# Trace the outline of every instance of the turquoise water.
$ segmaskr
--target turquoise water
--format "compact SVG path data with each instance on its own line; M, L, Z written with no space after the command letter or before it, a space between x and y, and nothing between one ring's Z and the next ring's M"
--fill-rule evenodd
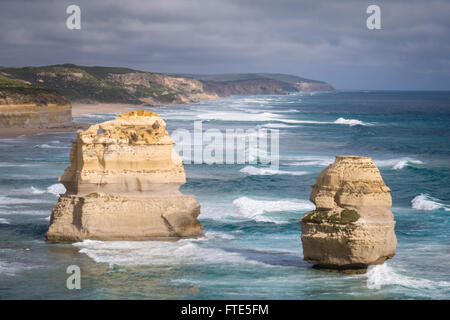
M30 136L0 140L0 299L36 298L81 299L153 298L159 299L450 299L450 287L450 92L337 92L283 96L256 96L236 97L184 106L152 109L166 120L169 132L181 128L192 130L194 120L203 120L203 129L264 128L278 129L280 136L280 166L278 170L263 171L260 165L230 165L186 164L187 182L182 191L196 196L202 207L200 218L206 235L204 239L169 242L111 242L89 241L73 244L47 244L43 238L48 226L50 213L59 193L64 191L57 179L67 165L73 133ZM392 191L398 246L396 256L384 264L371 268L366 275L342 275L315 270L302 259L299 219L314 206L307 200L316 176L339 154L352 154L372 157L380 168L383 178ZM66 289L66 267L74 264L81 267L82 290ZM78 121L98 122L114 118L116 114L99 114L79 117Z

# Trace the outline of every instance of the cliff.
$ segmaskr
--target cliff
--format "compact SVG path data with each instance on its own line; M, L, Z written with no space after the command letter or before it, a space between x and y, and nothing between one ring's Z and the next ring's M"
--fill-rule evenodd
M385 184L378 169L371 158L352 156L337 156L335 162L320 173L312 190L310 200L316 205L316 209L303 217L301 222L302 230L302 240L304 259L318 267L327 269L350 270L364 271L369 265L382 263L386 260L394 256L397 242L394 230L395 223L391 209L392 202L389 188Z
M204 83L206 90L216 92L219 96L238 95L245 95L250 94L254 95L263 94L282 94L298 92L329 91L334 91L334 88L326 82L308 79L291 75L281 74L253 73L247 74L233 74L211 75L192 75L192 77L200 80Z
M284 94L292 92L331 91L335 89L325 82L308 79L290 75L278 74L236 74L214 75L173 75L140 71L126 68L110 67L94 67L66 64L50 66L17 68L0 68L0 75L10 78L22 79L37 87L55 90L73 102L80 102L89 103L94 102L135 104L140 105L159 105L187 103L207 99L213 99L234 94Z
M158 73L146 72L126 68L104 67L90 67L67 64L61 65L38 67L12 68L0 68L0 74L7 77L21 79L41 88L49 88L57 91L73 102L92 103L98 102L109 103L123 103L139 105L149 105L176 104L197 101L201 99L213 99L219 97L214 93L205 91L201 81L191 78L172 76Z
M198 237L202 235L202 227L197 218L200 212L200 206L193 196L182 194L179 190L180 186L185 183L185 174L181 158L173 149L173 142L165 128L165 123L158 115L148 111L139 110L119 115L116 119L89 127L86 131L78 131L77 141L73 142L70 158L71 164L64 172L60 179L67 189L66 193L60 197L52 212L49 230L46 236L49 241L77 241L85 239L116 240L176 239L186 237Z
M44 128L67 127L72 125L71 104L67 99L53 90L41 88L37 88L24 81L7 78L0 76L0 128Z

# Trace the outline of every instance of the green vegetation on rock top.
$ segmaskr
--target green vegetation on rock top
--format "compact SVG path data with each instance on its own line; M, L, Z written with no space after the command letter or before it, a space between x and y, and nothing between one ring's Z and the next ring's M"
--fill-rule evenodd
M22 80L15 79L11 79L3 76L0 76L0 87L28 87L29 85L28 83Z
M324 222L336 224L351 224L357 221L360 217L356 210L345 209L340 213L336 213L330 214L329 210L315 210L310 212L301 218L303 222L315 223L319 224Z

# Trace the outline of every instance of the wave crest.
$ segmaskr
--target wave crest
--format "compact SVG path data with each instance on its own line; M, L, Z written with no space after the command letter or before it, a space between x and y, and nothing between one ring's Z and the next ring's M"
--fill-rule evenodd
M239 208L239 212L242 217L253 220L261 222L284 223L279 220L272 217L264 216L265 213L270 213L288 211L300 211L304 212L315 209L315 207L311 202L304 200L299 200L295 199L289 200L277 200L273 201L265 200L256 200L246 197L241 197L234 200L233 204Z
M412 207L413 209L427 211L435 211L440 209L444 209L446 211L450 211L450 207L442 203L441 200L432 197L428 194L421 194L417 196L411 201Z
M31 193L34 194L41 194L48 193L58 196L61 194L62 194L66 193L66 189L63 184L59 183L49 186L46 190L39 189L32 186L31 189Z
M381 167L384 167L389 166L394 170L400 170L408 166L419 165L423 164L423 162L419 160L407 157L404 157L400 158L391 159L383 160L374 160L377 165Z
M274 169L266 168L259 168L251 166L246 166L239 171L241 172L250 175L296 175L294 176L304 175L308 173L309 172L303 171L286 171Z
M450 282L441 281L437 282L425 279L414 278L403 275L395 272L393 268L385 263L381 265L370 266L366 274L367 278L367 282L366 285L368 289L375 289L380 290L383 286L392 285L396 285L409 288L416 289L438 289L444 287L450 287Z
M239 254L225 251L220 249L205 247L194 242L204 241L204 239L186 239L175 242L169 241L107 241L87 240L72 244L79 248L81 253L85 253L87 255L97 263L107 263L111 266L116 265L130 266L137 265L195 265L206 264L241 263L252 263Z
M334 121L335 124L343 124L348 125L352 127L357 125L366 126L371 125L368 123L366 123L356 119L346 119L341 117Z

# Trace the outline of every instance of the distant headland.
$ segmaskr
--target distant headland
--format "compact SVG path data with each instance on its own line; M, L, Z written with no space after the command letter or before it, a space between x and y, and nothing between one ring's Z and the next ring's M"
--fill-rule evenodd
M54 90L73 103L82 103L86 104L99 103L109 103L155 106L187 103L207 99L213 99L230 95L263 94L285 94L293 92L330 91L335 89L326 82L308 79L286 74L254 73L206 75L182 74L168 74L149 72L119 67L81 66L70 64L15 68L0 67L0 76L9 79L17 79L26 81L34 87Z

